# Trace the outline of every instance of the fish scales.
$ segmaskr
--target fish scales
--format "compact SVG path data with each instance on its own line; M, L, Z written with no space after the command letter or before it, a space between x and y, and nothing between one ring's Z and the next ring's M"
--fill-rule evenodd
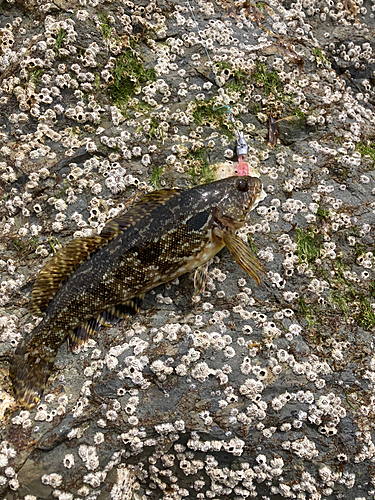
M244 251L240 243L233 247L231 237L236 239L235 232L246 221L247 215L258 199L262 189L260 179L252 177L233 177L188 190L162 190L147 195L124 215L108 223L94 243L86 238L81 241L88 248L80 252L77 264L63 249L61 253L62 259L59 266L59 253L54 257L51 265L42 270L40 281L35 284L34 303L35 309L45 313L43 320L23 341L17 349L10 372L16 396L23 406L31 407L39 400L51 371L58 348L68 335L73 346L80 342L77 332L83 331L81 339L85 340L110 319L137 311L144 294L155 287L203 265L226 245L240 265L257 280L260 267L249 251L245 256L235 254ZM204 288L206 268L196 275L196 290ZM52 296L43 296L44 291Z

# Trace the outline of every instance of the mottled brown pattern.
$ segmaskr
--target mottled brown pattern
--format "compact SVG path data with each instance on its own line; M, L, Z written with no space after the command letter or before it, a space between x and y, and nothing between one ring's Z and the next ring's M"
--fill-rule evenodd
M105 318L105 312L118 311L132 299L205 263L224 247L223 234L231 233L235 239L235 230L242 226L262 189L260 179L251 177L232 177L186 191L172 190L161 190L146 196L123 216L108 223L101 234L90 241L86 238L71 243L71 247L78 249L81 241L83 249L77 250L77 261L72 260L72 253L62 249L43 270L33 293L34 309L45 310L44 320L18 346L10 372L16 396L22 405L30 408L39 400L51 371L58 348L69 333L73 342L79 342L74 333L81 329L89 335L100 328L100 314ZM59 279L47 279L52 270ZM99 325L95 327L95 319Z

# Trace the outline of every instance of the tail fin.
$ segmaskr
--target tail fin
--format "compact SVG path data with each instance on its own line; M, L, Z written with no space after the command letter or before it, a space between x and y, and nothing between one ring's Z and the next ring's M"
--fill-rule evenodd
M54 346L55 349L49 347L40 342L35 342L34 330L17 348L15 355L10 368L10 377L12 381L15 395L20 404L25 408L30 409L38 403L43 393L47 381L51 373L58 346Z

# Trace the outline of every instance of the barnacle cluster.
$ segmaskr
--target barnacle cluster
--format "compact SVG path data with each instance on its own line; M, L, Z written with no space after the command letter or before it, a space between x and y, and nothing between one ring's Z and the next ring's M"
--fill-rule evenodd
M192 1L196 23L187 4L178 0L169 3L132 1L28 2L6 0L0 7L0 102L2 125L0 132L0 315L1 379L0 490L4 499L22 498L176 500L187 498L223 500L228 498L369 499L374 497L375 354L371 334L375 327L374 227L375 223L373 45L371 35L375 6L360 0L297 0L293 3L237 1ZM190 277L182 277L150 294L148 307L157 307L102 333L72 354L60 348L55 371L39 404L31 411L16 408L9 383L7 362L21 338L32 330L39 320L26 314L31 281L46 260L70 239L100 233L107 220L119 215L144 194L158 187L189 187L236 171L234 148L237 131L242 130L248 144L247 166L261 177L267 195L238 234L254 250L264 269L264 282L257 289L225 253L218 255L209 269L205 290L195 298ZM280 130L271 138L271 123Z

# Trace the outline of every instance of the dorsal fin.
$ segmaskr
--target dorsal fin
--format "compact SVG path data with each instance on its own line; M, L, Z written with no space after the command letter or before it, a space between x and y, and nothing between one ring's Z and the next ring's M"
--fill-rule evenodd
M140 220L148 213L150 212L158 206L163 204L168 200L180 192L181 190L177 188L173 188L169 189L164 189L152 192L146 195L127 212L115 219L108 221L104 227L100 235L102 237L109 241L126 229L135 224Z
M107 222L99 236L82 237L71 241L47 262L41 271L33 287L31 295L30 313L37 315L41 315L47 308L49 304L65 281L78 267L82 263L90 257L90 255L97 251L122 232L142 219L148 213L158 206L163 204L169 199L177 194L181 190L172 188L152 192L146 195L127 212L119 217Z
M39 315L46 310L50 301L55 295L62 284L82 262L86 260L89 256L103 244L103 239L99 236L78 238L69 242L66 246L58 251L46 264L40 272L38 277L32 289L30 311L34 314Z

